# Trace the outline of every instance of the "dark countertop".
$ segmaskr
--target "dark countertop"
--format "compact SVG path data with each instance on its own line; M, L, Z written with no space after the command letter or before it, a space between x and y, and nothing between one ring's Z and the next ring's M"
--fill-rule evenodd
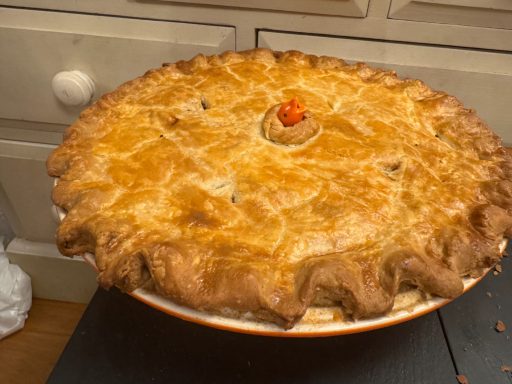
M99 289L89 305L47 383L144 383L148 382L185 383L434 383L457 383L456 374L464 374L471 384L491 384L512 383L512 373L502 372L500 368L504 364L512 367L512 257L505 257L502 262L503 272L496 276L491 272L472 290L440 310L411 321L387 328L359 334L313 339L289 339L237 334L196 325L164 314L114 289L109 292ZM493 328L499 319L507 325L506 331L499 333ZM512 255L512 245L507 248Z

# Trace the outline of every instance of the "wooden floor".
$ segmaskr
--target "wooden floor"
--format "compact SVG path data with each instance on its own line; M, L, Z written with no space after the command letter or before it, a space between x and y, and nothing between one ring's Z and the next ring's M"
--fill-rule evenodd
M45 383L48 377L76 326L86 307L85 304L70 303L40 299L34 299L25 327L20 331L0 341L0 360L1 364L0 375L0 383Z

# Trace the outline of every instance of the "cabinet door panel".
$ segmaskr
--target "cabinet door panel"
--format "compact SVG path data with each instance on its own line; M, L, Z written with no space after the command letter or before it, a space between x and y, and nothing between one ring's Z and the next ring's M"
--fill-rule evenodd
M374 66L395 70L400 77L418 78L424 81L434 89L442 90L459 98L465 106L476 109L478 113L503 139L505 143L512 144L512 110L509 105L512 98L512 55L499 53L395 43L332 37L323 37L283 33L259 32L259 46L277 50L298 49L314 54L340 57L350 62L362 61Z
M47 175L45 163L47 157L55 146L43 144L37 144L0 140L0 206L5 213L17 236L28 240L54 242L55 236L56 224L51 215L51 191L54 181Z
M190 58L199 53L212 54L235 48L234 28L203 25L64 13L14 9L0 7L0 90L0 118L62 124L68 124L74 120L82 108L64 106L53 94L51 84L53 76L60 71L79 70L89 75L96 85L95 99L124 82L141 75L149 69L159 67L162 63Z
M495 28L508 29L512 29L512 1L508 0L393 0L389 12L389 17L393 19L424 21L436 23L465 25Z

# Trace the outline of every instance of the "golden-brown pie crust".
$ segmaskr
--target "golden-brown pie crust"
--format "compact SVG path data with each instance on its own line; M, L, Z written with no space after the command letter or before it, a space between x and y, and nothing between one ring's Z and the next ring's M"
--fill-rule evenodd
M47 162L48 174L60 179L53 191L53 201L68 212L57 232L57 245L64 255L95 253L101 286L117 285L128 292L151 281L157 291L178 303L206 311L250 311L258 317L290 327L302 317L309 305L339 305L356 319L388 313L401 284L409 284L431 294L452 298L462 294L461 276L477 276L500 259L499 243L512 232L512 160L499 139L473 111L464 108L456 98L431 89L418 80L399 80L394 73L368 67L363 64L349 65L336 58L311 56L293 50L283 53L257 49L208 57L201 55L153 70L106 95L83 113L66 132L64 143L53 152ZM273 106L297 95L314 115L321 129L306 142L282 146L267 139L262 129L265 113Z

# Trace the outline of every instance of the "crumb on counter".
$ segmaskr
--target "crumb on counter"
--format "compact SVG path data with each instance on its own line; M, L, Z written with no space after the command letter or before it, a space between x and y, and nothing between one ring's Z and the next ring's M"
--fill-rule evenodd
M506 326L503 321L499 320L498 320L495 326L495 330L500 333L505 331L506 330Z

